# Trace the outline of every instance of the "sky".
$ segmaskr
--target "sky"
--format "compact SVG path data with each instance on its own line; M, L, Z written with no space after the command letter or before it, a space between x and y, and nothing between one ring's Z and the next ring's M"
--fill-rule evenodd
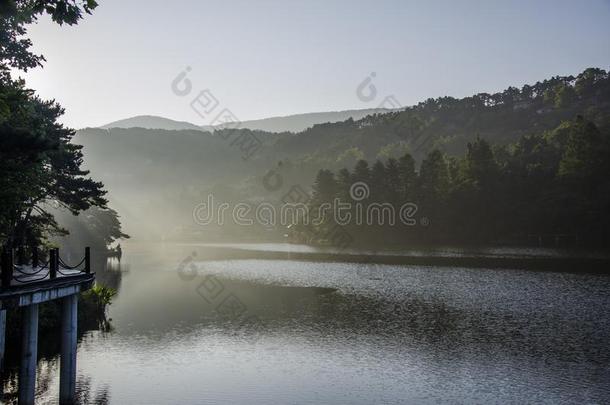
M18 74L43 98L56 100L67 110L62 122L74 128L97 126L135 115L157 115L202 125L211 124L220 108L228 108L239 121L301 113L379 107L390 95L402 106L412 105L431 97L448 96L463 97L478 93L500 91L511 85L520 86L557 75L575 75L588 67L610 68L610 0L538 1L338 1L326 0L290 1L211 1L193 0L153 1L99 0L99 7L76 26L57 26L45 18L28 29L36 51L48 59L44 67ZM217 100L217 108L208 112L190 107L204 89ZM172 81L188 67L189 93L181 96L172 90ZM178 89L186 89L181 80Z

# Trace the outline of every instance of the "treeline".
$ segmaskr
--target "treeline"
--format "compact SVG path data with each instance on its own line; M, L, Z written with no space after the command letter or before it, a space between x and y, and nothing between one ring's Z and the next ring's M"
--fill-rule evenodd
M232 238L236 233L226 227L209 232L193 223L191 212L211 191L219 199L236 202L243 200L279 200L293 184L310 185L321 167L332 170L336 175L342 167L353 171L358 160L366 160L372 164L378 159L386 163L391 158L398 160L408 152L415 160L417 169L432 150L438 149L443 155L461 157L467 153L467 145L475 140L477 134L496 148L513 144L525 136L552 130L580 114L603 132L610 128L610 79L606 70L593 68L574 76L560 76L493 94L483 93L460 99L448 97L431 99L397 112L369 116L364 119L317 125L297 134L239 130L229 139L206 132L150 130L139 128L105 130L89 129L79 131L72 142L82 145L87 168L112 192L114 201L129 201L130 205L119 210L128 233L137 237L198 238L203 233L212 239L223 234ZM248 160L241 159L243 153L233 141L241 135L255 135L264 145ZM268 172L279 169L284 187L270 192L263 179Z
M479 134L493 144L507 145L516 141L522 136L555 128L562 122L581 115L604 131L610 126L610 76L605 69L589 68L575 76L556 76L521 88L511 87L499 93L481 93L459 99L449 96L428 99L414 106L386 114L374 114L357 121L349 120L338 123L316 125L292 137L283 137L276 142L275 149L282 152L305 155L303 162L337 168L355 163L355 159L361 158L369 160L401 156L406 147L418 163L433 149L439 149L446 154L460 156L466 153L466 144L472 140L473 134Z
M357 182L364 182L369 188L368 197L359 202L366 208L373 203L391 203L396 209L406 202L417 204L416 225L408 226L398 221L392 226L388 224L359 225L352 222L341 227L359 244L435 243L470 244L502 244L580 246L608 246L610 225L610 137L607 131L602 131L593 123L579 116L553 129L534 135L523 136L516 144L494 146L481 137L467 144L467 152L461 157L450 156L435 149L428 153L418 167L413 157L408 153L397 159L378 160L371 165L360 159L353 170L343 169L335 173L328 170L320 170L313 186L313 196L309 204L311 208L335 201L354 202L350 189ZM310 235L326 235L331 227L337 227L337 222L331 214L320 224L301 224L292 228L291 238L309 242L328 242Z

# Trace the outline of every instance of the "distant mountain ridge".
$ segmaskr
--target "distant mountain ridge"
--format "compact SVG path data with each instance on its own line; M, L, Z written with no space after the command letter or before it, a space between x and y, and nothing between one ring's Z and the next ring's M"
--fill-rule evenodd
M242 121L239 128L277 133L284 132L300 132L314 125L324 123L332 123L344 121L348 119L358 120L372 114L388 113L394 110L379 108L374 109L347 110L339 111L306 113L266 118L262 119ZM216 126L210 126L208 125L200 126L184 121L178 121L158 116L146 115L141 115L112 122L108 124L101 126L102 129L119 128L137 128L171 130L197 130L212 131L217 128L222 128L222 125Z
M178 121L158 116L146 115L140 115L112 122L108 124L101 126L102 129L121 128L140 128L151 129L174 130L201 130L201 127L191 123L183 121Z
M317 124L342 122L349 119L358 120L373 114L387 113L394 110L378 108L376 109L365 109L306 113L252 120L242 121L240 127L246 129L277 133L284 132L301 132ZM207 129L214 127L203 127Z

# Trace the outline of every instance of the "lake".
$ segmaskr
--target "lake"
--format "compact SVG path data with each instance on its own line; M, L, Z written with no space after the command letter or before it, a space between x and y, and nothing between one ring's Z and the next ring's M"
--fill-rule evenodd
M100 279L120 290L109 310L111 331L88 331L80 338L78 352L78 394L82 403L111 404L218 404L247 403L251 404L500 403L608 403L610 399L610 277L578 270L560 273L507 269L460 268L294 260L222 259L210 253L220 246L189 244L143 244L125 243L122 264L99 274ZM59 393L59 357L47 356L38 361L38 402L55 403ZM316 249L302 246L265 244L227 246L239 249L304 253ZM518 256L527 252L504 250L483 253ZM435 253L449 256L465 253L449 249ZM4 387L13 388L15 376L9 374Z

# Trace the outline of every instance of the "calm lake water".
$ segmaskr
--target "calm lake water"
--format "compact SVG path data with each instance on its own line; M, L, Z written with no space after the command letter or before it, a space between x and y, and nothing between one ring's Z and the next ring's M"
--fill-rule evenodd
M488 269L444 268L344 263L326 263L285 260L205 260L213 245L126 244L120 272L99 275L120 291L110 309L111 332L89 331L80 339L78 353L78 390L82 403L143 404L230 404L237 403L260 404L495 403L606 403L610 402L610 278L600 275ZM55 403L58 393L58 358L52 356L39 361L38 396L40 403ZM308 251L306 247L285 245L247 245L248 249ZM517 251L491 254L521 254Z

